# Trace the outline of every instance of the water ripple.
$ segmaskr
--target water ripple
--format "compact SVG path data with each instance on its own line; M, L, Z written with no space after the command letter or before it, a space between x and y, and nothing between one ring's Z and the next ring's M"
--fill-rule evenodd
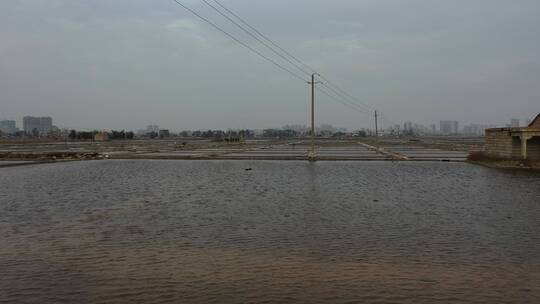
M0 303L539 303L540 296L540 178L534 175L506 173L459 163L406 163L372 162L332 163L221 161L100 161L0 169Z

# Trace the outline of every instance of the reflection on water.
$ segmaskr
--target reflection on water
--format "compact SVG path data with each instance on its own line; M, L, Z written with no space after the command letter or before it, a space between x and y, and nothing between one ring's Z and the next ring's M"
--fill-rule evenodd
M0 169L0 302L5 303L112 303L284 303L348 302L369 303L539 303L540 296L540 177L492 170L458 163L411 163L369 162L334 163L277 162L101 161Z

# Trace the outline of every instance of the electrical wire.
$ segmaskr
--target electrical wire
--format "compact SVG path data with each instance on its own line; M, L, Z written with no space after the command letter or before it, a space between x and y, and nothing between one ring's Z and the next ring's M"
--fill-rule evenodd
M242 23L248 27L256 33L265 40L281 51L288 56L301 65L306 69L311 71L311 73L317 73L317 71L316 71L308 65L303 62L280 46L257 29L231 10L226 7L217 0L213 0L214 2L230 14L236 18Z
M293 55L268 37L234 12L217 0L211 0L240 22L235 21L221 10L206 0L201 0L208 6L267 48L271 51L303 73L310 76L310 72L318 74L316 70ZM320 76L325 82L321 84L327 89L332 92L335 96L317 86L317 90L339 103L364 114L371 114L367 111L375 110L375 107L361 101L347 92L324 76ZM192 9L183 4L177 0L173 0L174 2L227 36L239 44L296 78L305 82L306 80L301 76L275 61L220 27ZM380 113L380 117L394 124L390 119ZM249 31L246 26L254 32Z
M293 65L305 73L309 73L305 70L309 70L312 73L318 73L316 70L296 57L272 40L262 33L248 22L233 11L229 9L218 0L211 0L214 2L226 11L237 19L243 24L252 30L261 37L275 47L298 63L304 67L304 69L300 69L297 64ZM339 95L343 95L353 100L361 105L366 107L372 110L376 110L374 107L360 101L356 98L342 89L337 85L328 79L323 75L320 76L328 85L333 87L333 91L340 91ZM231 21L241 28L246 31L243 27L239 26L235 21ZM272 49L274 53L279 53L273 49ZM224 15L222 12L218 11L220 14ZM208 4L206 0L201 0L203 1ZM248 33L252 36L254 36L252 33ZM215 7L211 6L212 7L217 11ZM230 17L225 17L230 20ZM263 44L268 47L266 43ZM280 55L281 58L284 55ZM260 41L259 39L256 40Z
M307 71L279 52L255 35L237 22L228 16L219 9L213 5L211 4L206 0L202 0L203 2L232 23L263 45L277 55L295 67L303 73L311 77L311 73Z
M192 9L183 4L177 0L172 0L177 4L181 6L188 11L213 27L249 50L281 69L285 71L294 77L299 79L305 82L306 80L301 76L278 63L272 59L266 56L252 47L243 42L239 39L235 37L235 36L224 30L208 19L204 17Z
M328 97L341 104L351 109L363 114L371 114L352 104L345 102L337 97L329 93L320 87L317 87L316 90L322 93Z

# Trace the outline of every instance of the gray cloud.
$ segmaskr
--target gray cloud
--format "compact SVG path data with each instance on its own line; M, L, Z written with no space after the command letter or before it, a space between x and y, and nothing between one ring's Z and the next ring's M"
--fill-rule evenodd
M152 122L174 130L186 128L260 128L292 123L307 123L308 86L262 60L168 0L94 0L15 0L0 2L0 116L20 118L24 114L52 115L59 126L83 128L140 128ZM540 111L540 36L540 2L533 0L508 1L498 0L455 1L417 0L268 1L221 0L288 49L362 100L378 108L395 122L410 120L428 124L443 119L455 119L463 122L502 123L512 117L527 118ZM321 96L319 100L318 121L351 128L368 127L372 119ZM197 0L184 2L244 39L248 39Z

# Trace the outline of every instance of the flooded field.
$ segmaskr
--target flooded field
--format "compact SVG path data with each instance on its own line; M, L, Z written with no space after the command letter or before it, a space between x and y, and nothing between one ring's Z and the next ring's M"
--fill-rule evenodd
M0 168L0 303L540 303L540 175L492 170L463 163L366 161L347 162L209 161L106 160Z
M218 160L306 160L311 149L311 141L307 139L255 139L232 143L217 141L197 139L180 139L148 140L122 140L99 142L34 142L16 141L9 143L0 143L0 161L33 156L38 158L55 159L87 159L89 154L94 158L135 159L177 159L188 160L195 159ZM470 150L481 150L482 145L481 138L455 138L445 137L414 139L385 138L378 139L371 138L355 139L344 139L318 138L315 142L318 159L323 160L348 161L357 160L361 161L382 160L439 161L465 161Z

